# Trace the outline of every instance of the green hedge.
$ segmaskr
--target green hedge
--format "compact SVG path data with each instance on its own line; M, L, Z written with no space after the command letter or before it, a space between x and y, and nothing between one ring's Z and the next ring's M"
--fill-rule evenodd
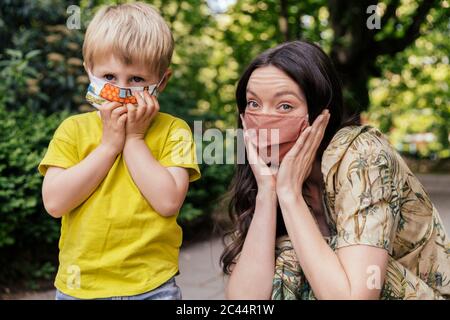
M0 248L11 245L31 245L37 241L51 242L55 240L57 231L56 225L47 216L39 214L43 212L43 208L40 195L42 179L36 169L51 136L64 115L64 113L46 117L41 114L31 113L22 107L17 111L9 112L0 106L0 117L5 120L0 122L0 129L3 134L0 144L0 201L2 205L0 209Z
M2 134L0 142L0 271L0 284L7 283L16 279L28 280L42 277L42 270L46 270L44 277L56 268L49 268L49 260L54 261L54 252L50 254L55 246L59 235L59 222L45 213L41 198L41 189L42 179L37 170L37 166L45 151L51 136L62 119L67 116L67 112L58 113L47 117L41 113L30 113L26 107L20 107L14 111L7 111L4 106L0 105L0 130Z

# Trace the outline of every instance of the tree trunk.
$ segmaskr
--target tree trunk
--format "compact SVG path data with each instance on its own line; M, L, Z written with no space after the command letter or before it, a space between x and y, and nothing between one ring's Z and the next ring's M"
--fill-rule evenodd
M373 69L373 62L375 58L370 50L374 34L373 30L367 28L366 23L368 15L365 10L371 5L376 5L378 1L372 0L351 0L345 1L333 0L329 0L328 5L330 13L330 20L334 33L334 37L331 50L330 55L342 81L344 93L344 102L349 116L360 112L367 109L369 105L368 82L371 76L371 69Z
M334 37L330 54L343 83L345 104L350 115L357 114L369 108L369 101L368 82L371 77L380 75L379 70L375 64L376 58L381 55L393 55L403 50L417 39L420 35L420 28L431 8L438 5L439 0L423 0L418 6L414 14L410 17L412 22L406 27L402 37L388 36L381 40L375 40L375 36L391 19L396 24L405 24L405 21L400 21L396 14L396 10L400 4L400 0L390 0L387 4L383 15L380 19L380 29L375 28L370 29L367 23L369 17L375 13L373 11L367 12L368 6L377 5L378 0L349 0L345 1L335 0L329 0L328 5L331 25L334 32Z

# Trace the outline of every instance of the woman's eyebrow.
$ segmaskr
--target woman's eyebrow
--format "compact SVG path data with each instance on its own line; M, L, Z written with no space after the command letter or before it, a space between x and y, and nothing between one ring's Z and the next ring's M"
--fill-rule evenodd
M247 87L246 92L251 94L257 97L258 97L258 95L250 89L248 88Z
M293 91L287 90L283 91L280 91L278 92L273 96L277 97L285 95L292 95L294 96L301 101L303 101L305 100L298 95L298 94Z

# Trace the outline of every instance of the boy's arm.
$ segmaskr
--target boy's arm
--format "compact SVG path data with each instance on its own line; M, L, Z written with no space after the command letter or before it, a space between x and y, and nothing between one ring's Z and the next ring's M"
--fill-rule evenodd
M102 121L103 132L101 144L85 158L77 164L66 169L59 167L50 165L45 176L43 184L42 193L44 205L49 214L56 218L60 217L85 201L98 186L107 174L112 166L117 156L123 149L125 138L125 127L127 116L127 108L116 102L109 102L99 107L100 114Z
M99 145L95 150L91 152L88 156L76 165L67 169L56 167L49 167L45 176L42 190L43 202L48 213L53 217L58 218L84 202L98 186L104 178L112 166L116 158L116 154L103 145Z
M185 198L188 189L189 181L189 175L187 169L179 167L164 167L153 157L143 138L128 138L126 141L123 154L127 167L136 185L147 200L156 211L163 216L168 217L177 213L181 207Z

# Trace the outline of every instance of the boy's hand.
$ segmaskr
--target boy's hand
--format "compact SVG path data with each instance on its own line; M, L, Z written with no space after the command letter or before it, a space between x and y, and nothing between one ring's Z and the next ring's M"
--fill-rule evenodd
M159 104L156 97L150 95L147 91L143 91L143 98L138 91L133 93L136 98L138 103L138 107L131 104L127 104L128 114L126 125L126 140L133 139L144 139L147 130L152 120L156 115L160 109Z
M101 145L105 146L105 147L115 155L119 154L123 149L125 142L126 127L127 115L127 108L120 103L116 102L107 102L97 109L99 109L103 125L103 132Z

